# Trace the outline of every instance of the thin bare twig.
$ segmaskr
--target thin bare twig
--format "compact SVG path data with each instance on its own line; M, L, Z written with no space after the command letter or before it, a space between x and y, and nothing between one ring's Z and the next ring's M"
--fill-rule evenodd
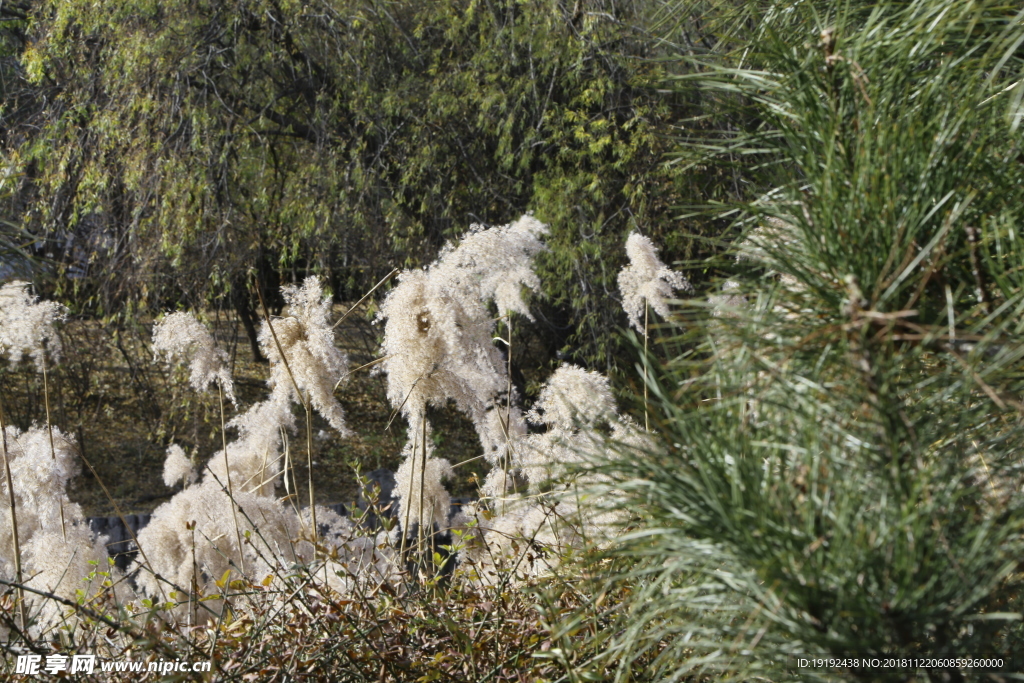
M332 328L333 329L339 325L365 301L369 297L381 286L389 280L395 275L400 272L400 269L395 268L372 288L358 301L354 305L350 307L348 311L342 315Z
M23 580L22 571L20 545L16 509L16 504L13 489L12 477L9 464L6 428L2 400L0 400L0 438L6 479L7 483L9 504L12 526L14 550L14 558L18 596L19 614L22 632L26 632L26 620L24 600L24 593L20 586Z

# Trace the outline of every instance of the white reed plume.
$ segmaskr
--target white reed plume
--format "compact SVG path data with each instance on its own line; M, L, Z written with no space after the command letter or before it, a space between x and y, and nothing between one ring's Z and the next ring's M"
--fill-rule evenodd
M619 288L623 298L623 307L629 318L630 324L646 337L646 306L649 306L665 318L670 314L666 299L671 299L676 291L692 291L692 286L682 274L672 270L660 261L657 249L649 238L635 232L629 235L625 246L630 263L621 270L618 276Z
M788 222L776 217L767 217L762 224L751 229L737 245L736 250L736 257L738 261L751 261L770 266L778 265L775 255L784 252L788 254L806 254L803 237L792 222Z
M733 280L728 280L721 284L720 293L707 295L708 301L711 307L713 317L731 317L736 315L738 310L742 308L747 302L746 298L741 292L741 287L739 283Z
M540 287L532 268L532 259L545 248L540 240L548 228L528 214L510 225L484 229L477 226L456 246L449 245L429 268L400 274L398 286L390 292L381 307L377 320L386 320L383 350L386 359L381 366L388 378L388 398L405 416L413 433L418 430L428 405L442 405L450 399L474 422L486 456L494 464L504 455L508 437L526 431L519 410L507 405L509 397L504 359L493 341L496 321L486 305L492 300L501 312L516 311L529 317L529 310L522 296L524 287L535 291Z
M28 586L75 601L79 590L95 591L103 579L98 577L92 587L82 581L98 566L100 571L107 569L104 537L95 538L89 529L80 506L69 501L66 484L80 471L74 441L57 428L53 428L53 448L51 452L49 429L36 427L24 433L11 426L5 430L7 451L18 515L17 526L22 552L22 568ZM64 616L58 604L27 592L26 599L38 617L31 632L38 635L60 623ZM0 511L0 576L14 576L14 527L7 508ZM5 499L10 495L5 478L0 483L0 497Z
M481 515L478 505L466 506L450 523L466 543L459 556L467 571L486 583L501 575L500 568L513 569L516 581L550 571L558 564L558 557L568 549L580 548L587 542L604 542L620 528L624 517L613 501L622 497L606 477L587 471L587 465L598 461L611 445L639 453L650 446L648 437L627 418L619 417L608 380L600 374L565 364L551 376L526 419L545 428L545 432L525 435L515 441L513 464L518 472L507 473L497 466L490 472L481 490L486 496L501 500L502 505L489 504L495 514ZM527 480L513 487L514 474Z
M154 328L154 351L178 359L188 359L190 366L190 383L196 391L205 391L211 382L217 384L221 420L222 452L226 462L227 456L226 437L224 433L224 411L223 398L225 394L237 405L234 395L232 378L226 364L227 354L216 347L214 339L207 329L190 313L178 312L166 315ZM241 527L238 521L237 511L232 506L231 510L237 542L241 546ZM226 476L228 496L233 498L234 492L231 476Z
M54 324L64 319L65 308L54 302L41 302L29 293L29 283L15 281L0 287L0 357L7 355L12 363L17 364L26 353L34 360L37 370L43 374L44 399L48 430L51 424L50 415L49 386L47 372L47 353L53 361L59 360L62 348ZM8 508L13 530L16 520L16 498L6 453L9 444L4 442L0 447L4 449L4 475L7 488ZM20 538L15 531L12 538L16 578L19 582L23 579ZM66 541L66 521L63 508L58 504L62 536ZM6 435L3 405L0 405L0 432ZM49 434L51 458L55 463L57 458L52 434ZM22 625L26 626L24 598L19 608Z
M527 479L531 491L538 491L549 482L560 480L570 465L580 465L586 461L586 455L600 449L603 444L602 429L606 430L620 421L608 379L599 373L566 364L562 366L548 379L527 419L532 423L547 428L543 433L530 434L517 441L515 463Z
M60 508L70 504L66 492L66 486L70 479L78 474L80 470L76 449L72 438L57 428L53 428L53 451L50 447L49 430L45 428L34 428L22 433L15 433L13 453L20 447L25 457L12 458L11 466L15 484L15 494L25 497L28 508L19 507L19 523L30 521L21 515L34 514L34 525L40 528L55 526L60 530ZM8 447L12 445L10 426L8 432Z
M121 572L109 564L106 548L107 536L94 536L79 507L72 505L64 508L68 521L64 531L58 528L41 530L33 535L24 545L26 575L26 586L73 601L79 601L82 595L94 596L105 590L111 590L120 601L130 598L130 589L121 580ZM56 601L33 594L30 600L36 619L30 631L39 638L60 627L69 629L78 623L78 616ZM97 572L109 572L110 576L103 576Z
M264 320L259 337L261 348L272 364L270 383L275 394L289 398L305 407L307 398L313 407L342 435L348 435L343 409L333 394L336 385L346 375L348 368L347 355L335 346L332 328L328 321L331 304L330 296L324 296L318 277L309 276L301 288L290 285L282 286L282 293L288 306L288 316L273 320L273 330Z
M534 423L570 430L580 425L592 425L602 421L610 422L617 416L617 410L608 378L595 371L588 371L574 365L563 364L547 381L527 418Z
M517 583L548 573L559 564L559 557L571 548L580 548L583 544L583 537L576 523L578 515L575 505L568 501L548 501L535 498L520 498L510 504L505 514L495 515L484 512L477 503L465 505L452 519L452 528L460 542L458 573L471 581L492 585L504 582L507 576Z
M533 270L533 259L546 248L540 239L548 233L548 227L527 213L512 224L485 229L478 225L471 226L470 232L463 237L457 246L449 244L442 252L432 269L432 275L438 283L469 304L483 305L493 300L499 313L518 312L533 321L533 317L522 297L523 287L535 292L539 291L540 282Z
M143 592L156 599L164 589L154 573L181 587L198 586L202 593L222 593L214 584L231 569L253 579L260 579L280 569L311 561L314 555L312 543L294 540L301 536L302 527L299 517L279 500L237 489L231 497L213 477L207 476L198 484L187 487L155 510L149 524L138 533L138 541L151 567L137 572L136 581ZM230 519L235 509L240 510L237 518L242 534L233 533L224 520ZM187 604L181 604L173 613L183 620L187 613ZM220 612L219 602L211 600L207 605L216 613ZM135 566L141 568L145 561L140 557ZM258 533L251 524L258 523ZM187 526L195 522L194 531Z
M167 450L163 472L163 480L166 486L173 487L179 482L183 482L186 487L195 482L197 475L194 467L182 448L177 444L171 444Z
M56 322L64 321L66 309L56 302L40 301L29 293L30 284L20 281L15 281L0 287L0 355L7 354L12 363L19 363L25 354L32 358L40 372L44 372L47 353L54 362L60 359L62 347L54 326Z
M188 362L190 371L190 384L197 391L206 391L210 384L218 382L225 395L237 406L233 388L233 382L228 365L228 357L226 352L216 347L215 341L209 330L190 313L184 312L174 312L166 315L154 326L153 339L154 351L164 355L170 359Z

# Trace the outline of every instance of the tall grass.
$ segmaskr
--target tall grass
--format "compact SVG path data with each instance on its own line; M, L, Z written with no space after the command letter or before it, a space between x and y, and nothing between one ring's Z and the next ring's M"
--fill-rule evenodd
M168 447L163 482L181 488L134 538L140 556L125 575L106 562L103 537L94 538L65 488L81 458L120 515L120 510L91 463L75 453L73 441L49 425L24 434L8 427L4 452L13 472L5 491L19 498L17 529L26 543L8 542L3 558L26 559L26 571L5 572L4 585L22 592L7 594L1 626L7 652L22 653L48 647L109 658L179 656L214 658L217 677L235 677L273 669L283 676L314 670L342 680L407 680L416 675L517 681L523 670L554 673L560 662L530 658L549 632L524 585L554 569L615 525L582 507L578 490L566 493L565 466L602 442L596 427L632 432L637 428L618 417L606 378L568 366L554 374L528 419L548 432L529 435L504 360L492 340L497 320L486 305L493 301L507 322L512 312L531 317L521 289L538 287L530 262L542 250L545 227L529 215L509 226L473 230L428 269L404 273L381 307L384 330L381 365L388 376L394 411L405 414L410 428L407 462L397 471L397 510L375 509L345 518L315 504L312 459L311 412L315 408L344 439L348 431L334 391L349 374L347 357L334 346L329 303L315 278L282 291L289 308L279 317L266 316L259 341L270 364L269 397L226 419L224 396L236 403L226 355L195 316L177 311L155 325L153 347L158 356L188 364L191 388L202 392L216 384L221 412L221 447L198 472L179 445ZM453 468L435 456L425 408L450 400L464 409L476 425L484 457L494 466L478 500L454 516L442 480ZM309 506L301 510L295 490L276 491L288 479L288 433L296 430L293 403L303 407L310 469ZM39 555L44 543L53 544L58 510L68 510L66 552ZM53 432L53 467L31 476L46 434ZM40 324L34 319L16 320L10 305L0 312L13 324ZM579 601L569 592L560 601L566 611ZM41 491L39 477L53 475L56 484ZM16 608L25 612L22 625L10 617Z

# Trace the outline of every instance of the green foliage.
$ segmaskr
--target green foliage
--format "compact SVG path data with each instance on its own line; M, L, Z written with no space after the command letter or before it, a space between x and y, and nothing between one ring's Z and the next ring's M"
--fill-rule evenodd
M1024 548L1022 377L1024 294L1019 282L1022 173L1018 150L1024 30L1020 15L998 2L917 2L761 4L737 17L731 2L706 15L709 27L739 26L744 33L724 33L722 45L741 45L734 57L689 61L684 78L717 93L724 119L753 125L713 130L685 152L708 159L756 159L746 173L752 193L737 215L746 235L737 245L731 294L692 308L689 331L672 342L674 360L650 375L662 446L648 458L622 460L609 466L649 521L623 548L638 560L620 580L637 582L636 595L607 651L625 678L635 664L657 680L676 680L687 672L734 678L904 680L916 673L908 669L798 670L787 654L999 655L1005 672L1020 672L1024 641L1020 562ZM972 680L982 673L950 669L916 671L928 680Z
M251 267L274 271L287 282L312 269L328 276L343 296L357 296L393 266L417 266L432 260L441 246L476 222L500 225L531 209L553 228L552 251L541 267L546 290L547 345L590 363L613 367L613 329L620 323L614 281L627 231L636 226L665 244L668 259L697 254L696 244L668 223L672 207L698 191L696 179L662 163L672 100L654 90L662 77L653 37L643 32L645 3L593 0L573 3L452 0L430 3L320 0L311 5L267 0L151 2L147 0L110 0L103 2L44 2L35 7L22 64L31 85L47 95L49 105L22 127L25 143L13 146L28 179L22 190L30 201L27 221L37 233L70 246L65 261L88 260L94 272L116 269L117 280L80 280L81 298L111 312L126 301L199 303L239 287Z

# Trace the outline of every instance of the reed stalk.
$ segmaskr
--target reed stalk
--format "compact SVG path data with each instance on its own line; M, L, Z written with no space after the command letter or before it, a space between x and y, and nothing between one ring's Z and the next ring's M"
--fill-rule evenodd
M306 422L307 450L308 483L311 519L313 530L314 554L316 551L318 536L318 529L315 504L315 495L313 477L312 453L313 449L311 400L307 394L304 403Z
M400 550L399 556L402 561L404 561L406 542L409 529L409 522L411 510L412 486L412 482L410 479L410 488L408 498L404 505L405 518L402 527ZM412 456L415 462L417 443L414 436L413 447L413 451Z
M422 543L425 532L423 528L424 524L423 514L424 508L424 496L425 476L427 453L426 438L427 440L427 424L425 412L422 421L422 440L421 451L422 451L419 487L419 509L418 540L418 551L422 559Z
M47 365L45 355L45 343L44 346L44 353L41 364L42 366L45 410L48 435L52 461L55 467L54 476L57 477L56 468L56 458L52 427L49 395ZM67 542L65 513L64 515L63 501L58 498L57 502L59 510L63 540Z
M236 536L237 545L239 552L239 566L244 577L246 572L244 558L244 550L237 515L236 508L237 504L234 498L230 472L230 467L226 442L226 431L224 415L224 403L222 382L219 378L217 382L221 425L222 449L224 457L225 471L225 475L232 515Z
M19 611L19 618L22 632L27 634L26 627L27 622L25 612L24 592L22 586L23 581L20 545L12 477L9 464L5 416L2 399L0 399L0 442L2 450L5 474L7 483L9 508L11 516L14 551L14 558L16 577Z
M507 312L505 317L507 338L506 342L508 358L507 363L507 395L506 416L504 428L503 432L506 440L503 468L502 501L502 514L505 514L507 491L508 477L511 455L511 440L509 432L510 426L511 409L512 387L511 368L512 360L512 337L511 312Z
M645 427L645 431L650 431L649 426L648 397L647 367L648 357L649 316L649 304L645 298L644 311L644 348L643 371L644 407Z
M276 347L294 388L298 400L302 402L306 413L309 470L309 482L311 502L311 511L312 539L316 545L318 531L315 506L312 504L313 498L312 468L311 461L312 446L311 431L311 403L307 396L304 396L299 387L275 331L259 285L256 282L256 289L263 313Z

